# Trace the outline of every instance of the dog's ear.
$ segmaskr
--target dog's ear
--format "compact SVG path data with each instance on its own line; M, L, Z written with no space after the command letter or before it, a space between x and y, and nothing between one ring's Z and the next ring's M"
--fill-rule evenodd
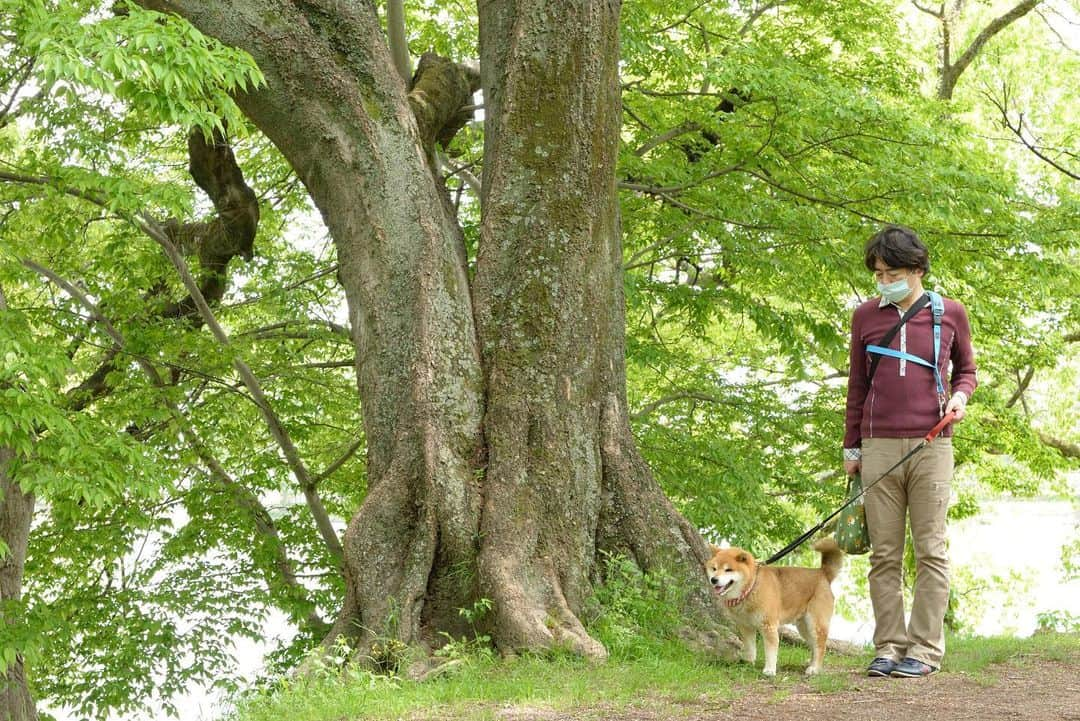
M709 546L712 554L716 555L715 554L722 550L719 546L710 543Z
M736 557L736 561L740 563L750 563L749 559L748 554L744 552L740 552Z

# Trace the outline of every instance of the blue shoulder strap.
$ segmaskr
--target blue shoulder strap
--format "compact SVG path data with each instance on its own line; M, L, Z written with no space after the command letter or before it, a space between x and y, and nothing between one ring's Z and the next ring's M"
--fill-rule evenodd
M939 366L941 338L941 323L944 312L944 305L942 297L936 292L928 291L933 319L933 346L934 354L933 363L912 354L877 345L866 345L866 352L907 360L932 369L934 373L937 391L939 399L939 405L944 405L945 389Z
M941 338L941 324L944 311L944 306L942 297L938 293L931 291L927 293L931 300L931 306L933 318L934 360L934 370L939 398L944 399L945 395L944 385L940 374L939 365Z

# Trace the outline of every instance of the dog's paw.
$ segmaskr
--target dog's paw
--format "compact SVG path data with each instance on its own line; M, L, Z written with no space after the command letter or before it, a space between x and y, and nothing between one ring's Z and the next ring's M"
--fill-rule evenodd
M805 671L805 675L810 676L816 675L820 672L820 668L815 666L808 666Z
M764 676L769 677L776 677L776 669L771 669L765 668L762 672Z

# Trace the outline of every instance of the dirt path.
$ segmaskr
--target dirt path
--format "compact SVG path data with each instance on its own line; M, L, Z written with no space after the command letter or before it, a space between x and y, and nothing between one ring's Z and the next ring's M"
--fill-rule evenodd
M1053 662L1040 662L1024 667L999 667L977 678L951 674L938 675L925 679L872 679L859 676L854 689L824 694L813 691L803 683L782 698L764 698L760 692L741 697L726 709L719 708L706 713L687 715L685 719L727 721L756 721L766 719L829 721L990 721L1080 721L1080 680L1077 667Z
M946 721L1080 721L1080 657L1073 663L1034 659L1015 664L992 666L975 676L958 673L945 673L924 679L869 679L854 671L842 690L822 693L803 681L793 686L775 687L764 681L744 687L733 702L719 701L705 697L697 702L666 703L659 699L647 701L638 708L613 710L595 707L569 712L514 707L495 710L493 716L500 721Z

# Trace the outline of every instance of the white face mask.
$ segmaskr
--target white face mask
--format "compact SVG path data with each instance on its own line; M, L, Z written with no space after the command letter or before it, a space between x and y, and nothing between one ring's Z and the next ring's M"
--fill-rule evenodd
M898 303L908 296L912 292L906 277L899 280L888 284L877 283L877 288L881 296L886 302L893 303Z

